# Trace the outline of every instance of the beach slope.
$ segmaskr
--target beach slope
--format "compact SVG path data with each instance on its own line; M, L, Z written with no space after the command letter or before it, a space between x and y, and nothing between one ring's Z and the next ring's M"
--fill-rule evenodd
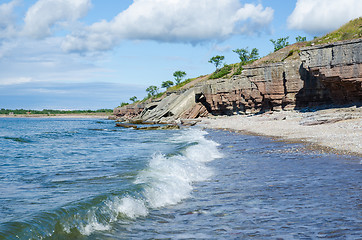
M295 142L301 142L313 147L328 149L338 153L362 155L362 107L352 107L348 108L334 108L316 111L307 112L289 111L271 112L255 115L246 115L224 116L204 118L198 125L203 127L215 129L224 129L259 135L267 136L283 140Z

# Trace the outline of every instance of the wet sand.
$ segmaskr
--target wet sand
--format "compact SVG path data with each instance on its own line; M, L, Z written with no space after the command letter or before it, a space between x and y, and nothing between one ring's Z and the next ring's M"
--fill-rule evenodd
M348 108L338 108L328 109L311 112L285 111L277 112L271 112L255 115L242 115L215 117L204 118L198 125L206 128L232 130L257 135L267 136L283 140L289 141L306 143L310 146L328 149L339 153L348 154L354 154L362 156L362 107L352 107Z

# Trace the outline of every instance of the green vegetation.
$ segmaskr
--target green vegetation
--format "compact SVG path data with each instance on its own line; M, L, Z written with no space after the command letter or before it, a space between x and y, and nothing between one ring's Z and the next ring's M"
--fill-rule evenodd
M173 75L175 79L176 85L179 84L186 75L186 72L182 71L175 71L173 74Z
M152 97L156 98L156 99L161 97L165 92L162 92L158 93L154 96Z
M158 94L159 88L156 86L153 85L149 86L146 90L147 93L148 91L148 98L156 96Z
M162 83L161 88L166 88L167 89L175 84L171 81L165 81L163 82Z
M253 61L257 60L259 57L258 49L257 48L253 48L249 53L248 46L247 48L237 49L236 49L232 51L239 55L240 60L242 65L244 65Z
M359 18L352 20L344 25L340 28L322 37L318 38L316 38L308 44L311 45L312 43L317 44L322 44L336 42L336 41L349 40L360 38L362 38L362 17L359 17Z
M276 40L271 39L269 40L273 43L274 47L274 52L275 52L289 45L289 42L286 41L289 39L289 35L288 37L282 38L280 38Z
M120 105L120 107L126 106L130 104L126 102L122 102Z
M138 102L136 101L138 100L136 96L134 96L130 98L130 101L132 101L132 103Z
M187 75L186 72L182 71L175 71L173 74L176 84L174 87L174 82L169 80L167 81L163 81L161 85L161 88L165 88L169 91L172 91L180 88L189 82L191 81L189 79L182 82L181 82L183 78ZM146 91L149 94L140 102L143 102L151 98L160 98L166 92L159 92L159 88L156 86L152 86L154 85L147 87Z
M296 42L305 42L306 41L306 37L305 37L300 36L296 37Z
M215 72L210 76L209 75L209 79L216 79L221 78L229 74L232 70L232 66L230 65L224 64L224 66L223 67L219 69L218 67L222 64L225 57L217 55L217 56L212 57L208 62L214 64L216 68Z
M164 81L163 83L162 81L161 88L166 88L167 89L175 84L171 81Z
M216 70L209 78L210 79L216 79L221 78L225 76L230 73L231 73L232 67L231 65L223 65L225 66L220 69Z
M50 109L36 110L16 109L6 109L2 108L1 110L0 108L0 114L45 114L49 115L60 114L76 114L95 113L112 113L113 111L112 109L108 109L90 110L56 110Z
M174 86L169 88L168 91L176 91L178 90L187 84L193 81L194 80L199 79L197 78L191 78L193 79L189 78L191 79L187 79Z
M243 70L243 65L245 64L239 63L238 63L234 65L234 71L233 76L235 75L239 75L241 74Z
M288 58L292 56L293 56L293 55L296 51L299 55L300 51L300 49L291 49L288 53L288 55L282 59L281 60L282 62Z
M214 64L216 68L216 72L217 71L219 66L222 64L225 57L224 56L220 56L218 55L213 57L207 62Z

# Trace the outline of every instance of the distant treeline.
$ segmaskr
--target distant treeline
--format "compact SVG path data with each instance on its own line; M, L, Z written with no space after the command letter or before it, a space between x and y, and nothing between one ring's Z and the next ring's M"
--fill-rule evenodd
M112 109L108 109L90 110L56 110L50 109L36 110L16 109L15 110L11 109L6 109L2 108L0 111L0 114L74 114L93 113L112 113L113 111Z

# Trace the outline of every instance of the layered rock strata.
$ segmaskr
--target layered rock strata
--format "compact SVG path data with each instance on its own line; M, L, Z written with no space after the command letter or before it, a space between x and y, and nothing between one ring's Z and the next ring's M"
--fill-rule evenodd
M357 40L347 41L330 44L307 47L297 50L291 47L277 52L281 59L277 62L261 63L245 66L241 74L222 79L204 81L187 90L170 93L166 97L159 101L152 102L144 106L143 110L136 118L148 121L170 121L182 118L195 118L204 116L208 114L219 115L247 114L270 110L285 110L317 105L332 104L361 103L362 61L361 51L362 45L362 38ZM134 109L130 107L131 115L140 112L141 108ZM119 116L123 114L123 110L118 112Z
M119 117L122 117L126 119L129 119L137 117L144 109L145 108L145 104L141 103L137 103L139 104L134 104L128 105L121 107L116 108L113 110L113 114Z
M236 75L228 79L221 79L214 81L210 81L196 87L197 91L196 100L202 102L211 113L217 115L225 115L249 113L255 113L264 110L279 110L283 108L293 108L295 105L295 96L303 84L298 73L300 63L297 61L291 61L287 63L275 63L252 66L246 66L241 75ZM198 95L204 97L202 101L198 99Z
M328 92L323 94L329 94L329 100L336 104L343 104L357 102L362 102L362 39L357 39L355 40L347 41L304 48L302 49L300 54L302 62L302 68L310 77L314 78L322 84Z

